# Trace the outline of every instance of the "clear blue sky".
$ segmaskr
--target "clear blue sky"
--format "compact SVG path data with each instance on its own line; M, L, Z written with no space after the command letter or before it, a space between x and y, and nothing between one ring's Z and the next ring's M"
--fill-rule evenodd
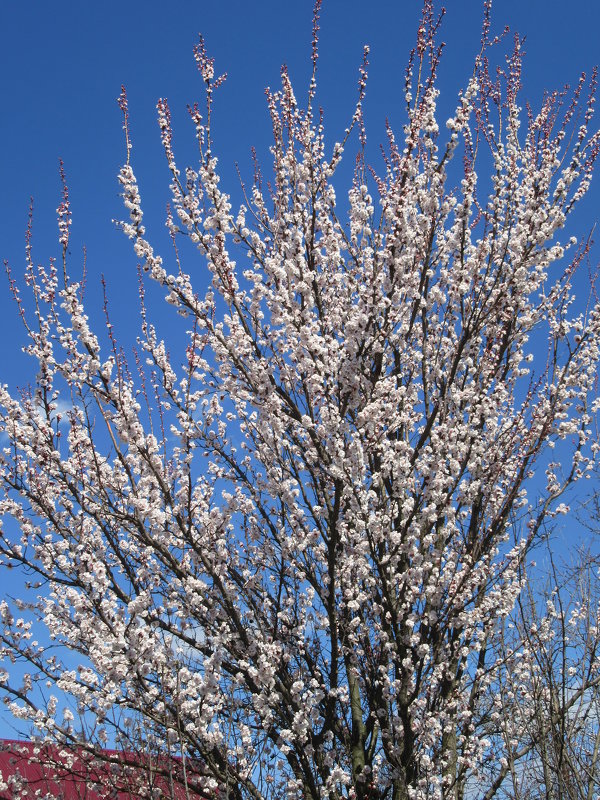
M9 258L16 276L21 275L29 198L35 199L34 258L40 262L57 253L55 210L60 198L57 159L64 159L73 207L72 268L77 269L83 244L87 245L90 301L99 308L99 274L106 273L116 318L135 301L135 260L129 244L110 221L123 215L115 176L125 154L117 98L122 82L129 94L134 144L133 164L141 184L143 204L157 236L163 236L163 210L168 197L168 175L155 124L156 99L167 96L174 117L176 150L182 162L194 159L193 134L185 106L202 98L202 88L191 49L202 31L219 70L227 70L229 78L217 96L214 121L216 148L227 183L237 192L233 163L239 162L243 174L251 178L250 146L255 145L264 154L269 143L269 124L263 92L265 85L278 86L280 64L287 62L299 94L305 89L309 72L312 0L224 0L220 3L189 0L131 2L72 0L60 2L4 0L0 5L0 50L2 90L2 121L0 137L0 259ZM401 125L403 72L420 10L420 0L323 0L319 102L324 106L331 139L337 139L350 118L356 93L357 71L364 43L371 45L370 74L366 106L371 144L384 140L384 118ZM600 6L587 0L496 0L492 14L497 31L506 23L526 36L524 97L536 104L544 90L575 82L581 72L600 62ZM479 44L482 0L450 0L442 35L447 44L442 71L442 102L450 106L469 72ZM0 274L0 336L4 344L1 381L24 383L28 363L14 351L21 333ZM599 207L600 189L598 185L585 207L590 223Z
M117 100L122 83L128 88L134 146L132 163L139 178L151 239L163 237L163 210L168 197L169 177L158 136L155 107L158 97L168 97L175 126L175 149L183 166L194 157L193 131L186 112L187 104L204 98L191 51L201 31L219 71L227 70L229 79L216 96L214 123L216 149L224 176L223 186L237 192L234 162L249 180L252 174L250 149L253 144L264 155L269 143L269 124L263 88L278 85L280 65L287 62L299 95L305 92L310 68L312 0L173 0L166 2L131 0L61 0L4 0L0 4L0 51L2 91L2 123L0 127L0 258L10 260L16 278L23 272L24 239L30 195L35 200L34 259L41 262L59 254L55 210L60 200L58 158L64 159L73 208L72 267L77 271L83 244L88 254L88 295L92 317L101 321L100 273L106 274L115 319L129 336L128 321L136 304L136 261L129 243L110 221L123 216L116 177L125 153ZM406 56L414 43L420 0L324 0L322 16L319 101L324 107L331 140L338 139L351 118L356 95L357 71L364 43L371 45L366 111L370 144L383 141L386 116L398 127L402 124L402 90ZM506 25L526 36L524 98L536 108L544 91L575 83L581 72L600 62L600 5L590 0L495 0L493 18L495 31ZM449 110L471 70L479 45L481 0L447 0L448 12L441 37L447 44L441 71L442 102ZM0 339L3 343L0 381L23 385L35 376L35 366L18 352L23 332L0 272ZM600 215L600 175L579 217L583 235ZM10 734L0 722L0 733Z

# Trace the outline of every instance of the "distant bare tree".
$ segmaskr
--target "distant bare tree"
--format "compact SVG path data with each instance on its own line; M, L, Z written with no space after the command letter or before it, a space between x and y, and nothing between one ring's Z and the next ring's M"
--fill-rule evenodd
M580 552L575 565L558 569L552 562L550 579L542 587L529 581L520 596L514 613L500 626L499 635L504 662L488 698L488 716L483 725L490 735L489 785L482 797L486 800L497 797L525 800L544 797L548 800L594 800L600 790L600 635L598 562L587 552Z

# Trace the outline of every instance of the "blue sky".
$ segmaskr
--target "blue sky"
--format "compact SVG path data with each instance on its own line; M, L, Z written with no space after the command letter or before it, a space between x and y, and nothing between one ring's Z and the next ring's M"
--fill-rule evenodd
M213 118L214 138L225 190L234 193L234 208L241 199L235 163L249 183L252 176L251 146L256 146L268 172L270 125L264 94L265 86L278 87L281 63L287 62L298 96L305 96L309 75L313 0L225 0L211 3L201 0L98 2L67 0L60 2L3 0L0 4L0 53L3 109L0 144L0 260L8 259L17 280L23 274L25 234L30 197L34 198L33 256L37 264L60 254L55 210L60 201L59 158L64 161L73 212L70 267L76 277L81 271L83 246L87 252L87 309L96 327L104 326L100 275L106 275L112 320L123 343L131 342L137 331L137 263L130 244L111 220L125 217L116 176L126 154L117 98L123 83L128 91L134 149L131 161L139 181L150 240L168 255L163 217L170 179L156 122L156 102L161 96L169 99L175 131L175 151L180 168L196 160L194 135L186 105L203 100L203 85L193 60L193 47L202 32L218 72L228 71L228 79L216 95ZM340 139L354 109L358 71L364 43L371 46L365 114L374 167L379 168L378 144L384 140L386 117L398 131L404 121L402 93L406 60L415 40L421 0L322 0L318 102L323 106L330 142ZM544 91L575 84L581 74L600 62L600 5L589 0L494 0L493 31L500 32L506 24L525 37L523 100L538 108ZM450 0L440 36L446 43L440 74L442 124L453 109L458 91L469 76L479 47L483 0ZM19 351L24 332L0 267L0 339L3 343L0 381L22 386L35 376L35 365ZM575 234L583 238L600 216L600 174L577 214ZM202 280L201 259L184 266ZM157 310L168 320L171 309L160 303Z
M134 144L133 165L140 181L146 217L155 236L163 236L163 210L168 197L169 178L155 123L157 98L168 97L175 125L175 147L182 163L194 160L194 141L185 106L202 98L202 87L191 50L201 31L220 71L227 70L229 79L217 95L214 119L216 149L224 176L223 186L239 190L233 164L238 161L243 175L251 179L251 145L265 155L269 142L269 124L263 88L278 85L280 64L287 62L299 94L305 89L309 72L312 0L282 3L275 0L207 2L200 0L175 0L171 3L64 0L59 4L33 0L28 3L7 0L0 4L0 50L3 110L0 132L0 257L9 259L16 277L22 274L25 232L30 195L35 198L34 259L41 262L58 253L55 210L60 199L58 158L64 159L73 209L72 270L80 269L82 246L87 246L90 310L101 309L99 274L106 274L114 317L127 319L136 295L135 259L129 244L110 221L122 215L116 175L125 154L117 99L122 82L128 88ZM398 127L403 122L401 97L406 57L413 43L420 7L419 0L324 1L322 17L319 102L324 106L331 139L337 139L349 121L356 95L357 70L365 42L372 47L366 110L371 146L383 141L386 116ZM495 0L493 15L497 31L506 23L526 36L524 96L536 106L543 91L576 82L578 75L600 61L600 6L588 0ZM470 73L479 42L482 0L450 0L442 35L447 44L441 74L442 102L450 109L458 90ZM4 343L1 380L23 384L32 368L18 352L21 330L0 273L0 337ZM582 226L589 226L598 213L600 189L597 185L585 203Z
M100 275L106 274L112 313L126 340L133 333L130 321L137 302L136 260L129 243L110 220L123 217L116 176L125 154L120 114L116 101L122 83L128 88L134 149L132 162L139 180L151 240L164 239L164 206L168 199L169 176L158 135L155 106L159 97L168 97L175 127L175 151L182 165L194 159L193 131L185 106L204 97L191 51L201 31L219 72L228 71L228 80L216 97L214 115L215 147L224 177L222 186L238 193L235 161L249 182L252 175L251 146L266 156L269 143L269 122L264 95L264 86L278 87L280 64L287 63L299 95L303 95L309 79L312 0L223 0L219 3L188 0L130 2L71 0L54 3L45 0L0 2L0 71L2 86L2 121L0 135L0 259L8 259L17 278L23 273L25 232L31 195L34 199L34 258L37 263L59 255L55 209L60 201L59 158L64 161L71 197L73 217L71 268L78 273L83 245L87 248L88 292L91 318L102 321ZM340 138L352 115L363 44L371 46L366 112L370 145L383 141L386 116L399 128L402 123L402 88L407 55L413 44L420 10L420 0L324 0L321 32L319 98L332 141ZM495 0L492 25L498 33L506 23L526 37L523 98L537 107L544 91L576 83L581 72L600 62L600 5L589 0ZM481 0L447 0L448 12L441 37L447 44L441 70L442 103L451 109L459 89L470 74L479 43ZM0 272L0 339L3 343L0 381L22 386L35 376L35 365L18 352L24 335L4 277ZM579 235L585 235L600 214L600 174L578 215Z
M219 3L187 0L131 2L67 0L57 4L37 0L27 3L5 0L0 6L0 51L3 109L0 136L0 258L8 258L17 277L22 273L25 231L30 195L35 201L34 258L40 262L57 253L55 210L59 200L58 158L64 159L73 209L72 269L79 268L83 244L87 248L90 300L99 295L99 274L106 274L115 315L135 301L135 260L128 243L110 221L122 215L116 176L125 152L116 98L123 83L129 94L134 145L133 159L148 220L162 236L164 206L168 198L168 174L158 138L155 108L158 97L168 97L174 118L176 154L194 159L193 135L186 111L187 104L202 99L202 87L191 52L201 31L219 69L228 71L228 80L217 96L214 120L216 148L227 183L237 192L234 162L251 178L250 146L267 153L269 126L263 87L278 85L280 64L287 62L299 93L306 86L309 69L312 0L282 3L275 0L231 0ZM419 0L370 0L324 0L322 17L319 102L324 106L331 138L338 138L352 112L363 43L371 45L370 72L366 109L371 145L383 140L385 117L401 125L403 71L414 37L420 6ZM506 23L526 36L525 95L535 106L543 91L576 81L581 71L600 61L598 38L600 7L588 0L495 0L493 20L497 31ZM447 44L442 71L442 101L450 106L471 68L479 43L482 0L450 0L442 35ZM13 347L21 334L6 291L0 288L0 337L4 344L1 380L22 382L29 368ZM585 204L591 220L600 190Z

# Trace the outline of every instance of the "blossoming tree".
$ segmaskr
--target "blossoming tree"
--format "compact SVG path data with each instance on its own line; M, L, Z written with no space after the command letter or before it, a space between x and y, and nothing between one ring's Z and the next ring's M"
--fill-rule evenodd
M221 82L201 42L194 52L207 94L206 111L190 110L199 146L198 165L180 170L175 161L168 105L158 102L159 127L171 175L173 256L160 257L147 237L131 155L126 96L121 96L128 155L119 177L129 218L121 225L142 265L140 345L129 364L110 332L105 348L88 323L80 285L67 266L71 214L66 186L58 213L63 269L35 267L28 250L27 280L35 305L31 316L15 287L37 369L35 385L20 396L0 387L2 555L4 564L27 568L35 598L2 603L3 686L13 713L46 737L92 747L96 741L161 749L202 773L190 792L222 797L391 800L500 795L518 772L513 681L529 687L536 674L529 659L536 638L526 625L511 629L519 641L507 644L506 626L526 579L527 555L549 519L566 510L563 493L591 467L600 330L599 305L573 303L572 279L589 248L569 235L568 217L589 186L600 137L590 129L595 83L582 78L572 95L548 94L537 112L520 109L521 44L519 38L497 75L490 67L489 3L486 7L481 54L451 118L440 128L436 106L440 49L432 4L427 0L406 77L406 124L400 135L389 129L382 172L368 166L362 106L366 84L366 52L352 124L331 150L326 147L322 116L315 111L318 5L315 14L312 81L302 108L284 70L281 91L267 95L273 130L273 180L263 180L259 171L238 212L220 187L210 128L214 92ZM156 281L188 327L183 349L172 350L144 309L145 280ZM356 136L358 155L347 199L338 200L340 162ZM533 744L524 755L541 751L534 700L517 707ZM197 247L197 264L187 267L178 248L180 236ZM582 597L574 622L598 618ZM24 678L11 674L10 660L32 664ZM586 687L598 685L594 658L585 674ZM40 621L54 646L34 641ZM491 177L477 179L480 163Z

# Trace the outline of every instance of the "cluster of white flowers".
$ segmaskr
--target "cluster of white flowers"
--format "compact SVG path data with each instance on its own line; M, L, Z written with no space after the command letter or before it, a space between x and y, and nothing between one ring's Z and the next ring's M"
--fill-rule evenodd
M407 83L408 120L401 145L391 132L383 176L368 177L361 106L367 77L362 66L355 120L361 149L348 199L348 222L338 210L333 181L352 129L328 157L322 122L314 120L312 85L307 109L300 108L285 70L281 92L267 95L273 126L274 183L267 198L258 174L247 206L234 215L209 146L214 67L201 42L195 54L208 94L206 118L192 110L201 152L200 165L180 171L175 163L168 104L158 104L159 125L171 175L170 234L190 236L212 278L203 298L178 259L171 270L146 239L139 189L129 159L118 175L129 220L121 224L150 279L163 286L167 302L192 321L183 358L177 358L147 319L142 297L141 357L132 371L115 347L107 358L89 324L78 283L59 284L55 270L27 273L38 305L28 349L39 363L38 385L31 396L14 397L1 386L0 517L17 520L20 539L8 524L0 540L2 559L32 569L45 593L28 608L72 654L63 663L32 640L32 623L0 605L2 655L29 661L73 703L77 717L56 698L40 702L33 679L19 686L3 673L2 688L14 699L13 712L46 733L71 742L94 725L97 738L131 737L131 714L141 721L141 742L162 736L168 752L192 761L202 772L202 789L237 798L425 798L463 797L471 780L485 773L492 783L509 773L518 749L506 712L538 680L526 648L508 647L503 632L523 584L525 557L549 515L569 512L561 496L591 465L594 382L600 354L600 309L571 317L573 272L586 253L583 247L563 266L574 241L556 242L575 201L586 191L600 141L587 131L590 115L572 138L573 107L560 122L560 96L551 94L523 132L518 97L520 46L510 58L502 97L491 89L485 52L450 121L446 144L437 121L437 25L428 1ZM562 465L546 464L546 486L529 484L541 455L559 441ZM495 172L488 187L477 175L476 139L489 144ZM59 211L60 242L66 247L70 218L67 193ZM69 390L68 432L55 419L64 386ZM544 615L535 634L540 643L552 640L550 615ZM457 170L451 156L463 149L463 171L454 190ZM538 335L547 336L549 357L531 345ZM490 750L501 740L505 749L490 767ZM521 713L530 721L536 710L522 702ZM512 678L489 700L510 669ZM232 255L250 260L241 270ZM579 608L572 627L589 612Z

